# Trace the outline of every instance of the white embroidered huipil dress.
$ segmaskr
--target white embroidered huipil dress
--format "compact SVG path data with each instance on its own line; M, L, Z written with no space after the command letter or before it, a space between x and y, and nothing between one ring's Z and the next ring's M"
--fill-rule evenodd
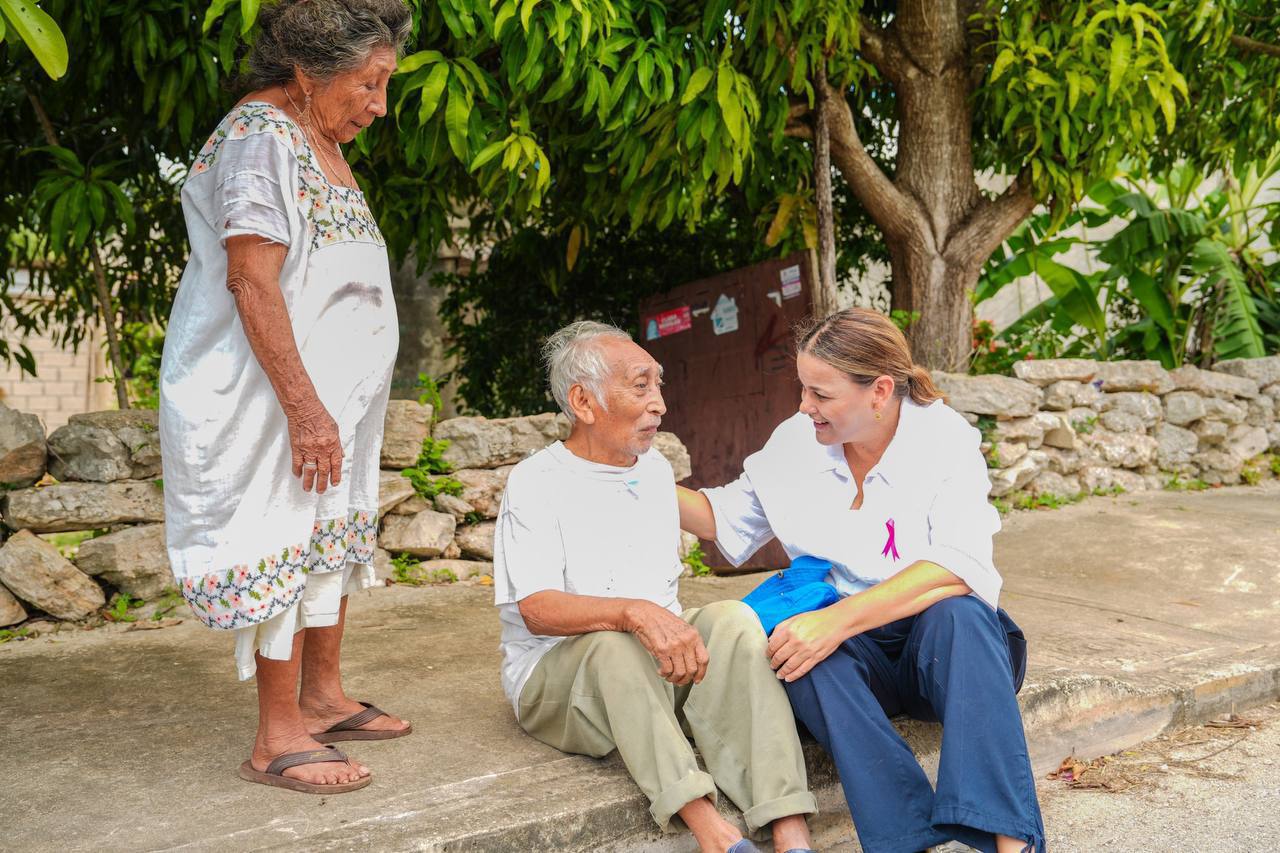
M372 585L377 526L379 457L391 375L398 344L398 327L385 244L361 192L329 183L302 131L278 107L251 101L235 108L220 124L191 167L181 195L192 250L170 317L161 367L160 433L163 461L167 548L179 589L201 622L236 633L236 664L242 680L255 674L254 650L270 659L289 660L295 630L336 624L342 594ZM338 424L344 455L341 483L322 494L304 491L294 475L286 419L271 384L252 351L226 283L226 238L247 233L288 246L279 280L301 360L325 408Z

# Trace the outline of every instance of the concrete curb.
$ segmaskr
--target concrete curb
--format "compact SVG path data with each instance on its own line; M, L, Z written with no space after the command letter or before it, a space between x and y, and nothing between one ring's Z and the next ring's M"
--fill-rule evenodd
M615 757L603 762L574 757L493 776L480 777L426 792L428 803L304 838L309 850L335 850L361 847L453 853L508 853L512 851L543 851L633 853L683 853L697 849L689 834L662 836L654 829L644 800ZM1262 646L1246 659L1198 667L1200 675L1181 678L1174 672L1151 684L1133 683L1110 677L1072 675L1026 686L1020 697L1034 771L1039 778L1070 754L1085 758L1121 751L1173 727L1195 723L1280 698L1280 646ZM814 821L815 842L824 845L850 838L849 820L833 765L816 743L805 740L811 786L824 812ZM941 727L902 719L898 725L931 777L936 773ZM741 825L739 813L721 797L721 811ZM554 801L542 796L552 785L558 789ZM278 849L295 848L302 839L293 838Z

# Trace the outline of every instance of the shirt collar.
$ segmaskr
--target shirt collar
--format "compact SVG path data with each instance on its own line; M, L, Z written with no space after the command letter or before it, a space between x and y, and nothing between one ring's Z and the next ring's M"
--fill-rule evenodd
M928 407L919 405L906 396L901 404L898 424L893 437L879 460L869 472L869 476L874 474L890 485L905 478L915 452L914 445L920 420ZM834 470L838 473L847 473L848 467L841 444L827 446L819 445L818 464L816 470L822 472Z

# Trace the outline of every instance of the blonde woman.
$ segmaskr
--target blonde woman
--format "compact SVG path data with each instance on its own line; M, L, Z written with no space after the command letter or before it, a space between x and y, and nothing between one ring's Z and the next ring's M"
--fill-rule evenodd
M1025 666L1026 647L1020 631L997 605L1002 579L992 563L992 538L1001 522L987 500L990 484L977 430L943 402L926 369L914 364L904 335L882 314L854 308L832 315L805 328L797 340L797 367L802 389L799 412L779 426L763 449L745 459L742 477L723 487L680 492L682 528L716 542L728 560L738 565L775 537L791 557L812 556L831 562L829 581L841 595L838 603L784 620L773 632L766 650L796 714L835 760L863 850L869 853L911 853L954 839L989 853L1044 850L1043 829L1016 696ZM889 719L899 713L945 724L936 792Z

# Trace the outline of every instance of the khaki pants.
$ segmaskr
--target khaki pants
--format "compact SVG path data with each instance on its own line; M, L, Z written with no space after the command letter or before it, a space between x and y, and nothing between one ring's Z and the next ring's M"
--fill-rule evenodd
M806 770L789 702L765 655L767 640L754 613L741 601L723 601L685 612L684 618L698 630L709 653L709 666L701 684L677 687L659 677L655 660L632 634L617 632L597 632L566 639L540 660L520 695L520 724L528 734L562 751L601 758L616 748L630 773L651 802L651 815L665 832L678 809L703 796L715 798L717 785L741 810L752 833L776 819L791 815L816 813L816 801L807 788ZM686 735L695 742L710 773L702 772Z

